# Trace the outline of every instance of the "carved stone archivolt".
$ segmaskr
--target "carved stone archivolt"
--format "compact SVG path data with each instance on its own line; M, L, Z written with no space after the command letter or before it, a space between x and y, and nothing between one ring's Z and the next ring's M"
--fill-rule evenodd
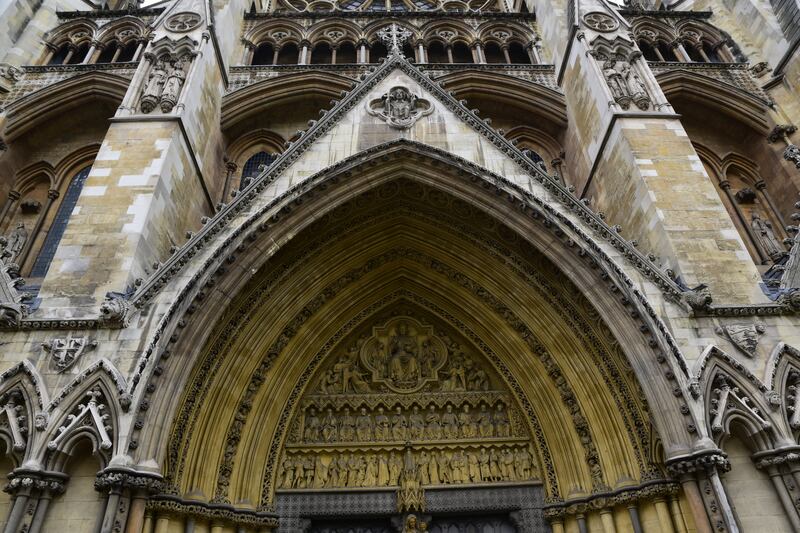
M455 341L452 335L412 316L398 316L372 326L371 331L331 356L311 384L292 422L281 462L278 486L283 489L365 488L402 487L401 493L415 488L437 485L530 481L539 477L529 434L515 400L505 388L491 365L471 349Z

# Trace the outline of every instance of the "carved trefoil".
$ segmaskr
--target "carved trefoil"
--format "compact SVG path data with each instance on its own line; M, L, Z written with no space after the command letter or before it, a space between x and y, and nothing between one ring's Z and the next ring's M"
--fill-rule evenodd
M755 357L759 339L761 335L765 332L764 326L759 324L740 324L736 325L724 325L716 328L717 334L722 335L732 342L740 351L749 357Z
M62 372L70 368L80 356L88 350L97 346L97 341L84 337L73 337L69 335L65 338L57 338L42 344L43 349L49 353L54 366L58 372Z
M379 98L369 101L367 105L368 113L381 119L394 129L408 129L420 118L433 112L433 106L431 102L415 95L407 88L402 86L394 86Z

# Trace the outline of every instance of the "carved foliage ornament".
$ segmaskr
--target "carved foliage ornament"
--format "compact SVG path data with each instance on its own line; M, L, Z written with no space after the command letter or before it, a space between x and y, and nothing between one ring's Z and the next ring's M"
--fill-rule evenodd
M367 104L368 113L379 118L395 129L408 129L420 118L433 112L433 106L430 101L414 95L408 88L401 86L395 86L379 98L371 100Z
M199 26L202 21L201 15L193 12L181 12L173 15L168 18L165 24L166 28L172 32L181 33L189 32Z
M598 32L611 32L616 30L619 26L619 22L614 17L602 12L591 12L584 15L583 20L587 27Z

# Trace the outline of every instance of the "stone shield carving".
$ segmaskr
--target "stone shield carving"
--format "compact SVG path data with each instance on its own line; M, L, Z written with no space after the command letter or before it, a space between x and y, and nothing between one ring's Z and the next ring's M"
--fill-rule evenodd
M723 335L727 338L739 349L746 355L750 357L755 357L758 342L760 337L765 331L764 326L759 324L749 324L747 325L725 325L717 328L717 333Z
M431 102L415 95L407 88L402 86L395 86L379 98L371 100L367 105L367 111L372 115L378 117L395 129L408 129L418 120L422 117L432 113L433 109Z

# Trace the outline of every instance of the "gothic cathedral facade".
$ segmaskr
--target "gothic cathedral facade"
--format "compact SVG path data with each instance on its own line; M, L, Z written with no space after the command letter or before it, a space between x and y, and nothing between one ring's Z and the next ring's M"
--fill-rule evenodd
M800 533L800 53L800 0L150 0L9 0L0 4L0 358L0 525L4 533Z

